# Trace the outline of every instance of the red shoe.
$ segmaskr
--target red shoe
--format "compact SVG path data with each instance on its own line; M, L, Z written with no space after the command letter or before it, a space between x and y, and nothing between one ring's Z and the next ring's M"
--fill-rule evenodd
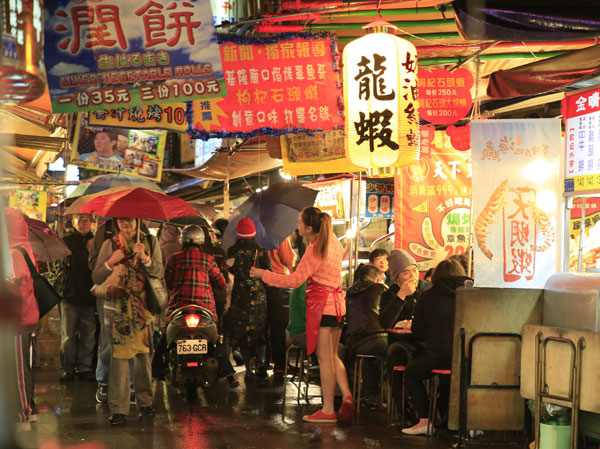
M337 419L336 413L329 414L325 414L321 409L311 415L303 415L303 421L307 422L318 423L336 423Z
M354 410L353 399L351 395L348 395L343 401L341 405L337 415L339 421L351 421L353 416Z

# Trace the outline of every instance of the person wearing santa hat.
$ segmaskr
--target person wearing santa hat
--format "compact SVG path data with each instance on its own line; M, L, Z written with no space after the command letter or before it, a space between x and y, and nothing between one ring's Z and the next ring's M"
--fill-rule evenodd
M255 266L264 269L270 269L271 265L267 250L259 246L255 239L256 231L254 222L248 218L242 218L236 226L237 242L227 250L226 265L234 278L230 307L226 315L225 330L233 346L239 346L243 361L246 367L245 384L252 384L256 382L263 387L268 385L265 332L267 303L265 285L258 279L250 278L250 269ZM252 364L252 359L256 359L258 368L255 373Z

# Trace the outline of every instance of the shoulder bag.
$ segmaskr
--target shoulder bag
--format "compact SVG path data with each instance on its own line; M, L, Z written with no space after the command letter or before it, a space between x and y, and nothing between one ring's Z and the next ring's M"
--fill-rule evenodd
M52 286L46 278L45 278L37 271L25 249L19 246L14 248L22 253L29 268L33 280L34 294L38 304L40 319L50 311L55 306L59 303L62 298L61 297Z
M151 276L147 271L145 265L141 264L143 268L146 279L146 299L148 310L154 314L161 314L166 310L168 303L168 293L164 279L164 277L160 278ZM153 255L155 250L153 240L150 236L150 240L151 258Z

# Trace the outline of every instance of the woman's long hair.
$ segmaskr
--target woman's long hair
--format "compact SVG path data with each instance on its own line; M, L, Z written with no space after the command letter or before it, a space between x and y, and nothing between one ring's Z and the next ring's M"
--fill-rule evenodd
M314 242L316 254L323 259L326 255L330 237L332 233L332 223L330 215L321 211L321 210L315 207L307 207L302 211L301 216L304 225L312 228L313 232L317 234L317 237Z
M447 259L440 262L436 267L431 278L431 283L436 283L438 279L446 277L457 276L466 276L466 273L462 265L457 261L453 259Z

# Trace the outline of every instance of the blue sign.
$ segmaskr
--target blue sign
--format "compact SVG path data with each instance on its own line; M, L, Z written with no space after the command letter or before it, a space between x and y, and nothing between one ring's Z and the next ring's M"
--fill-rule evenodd
M373 180L369 181L366 181L366 206L365 217L378 218L393 218L393 211L392 209L394 193L394 182L384 181L378 181Z

